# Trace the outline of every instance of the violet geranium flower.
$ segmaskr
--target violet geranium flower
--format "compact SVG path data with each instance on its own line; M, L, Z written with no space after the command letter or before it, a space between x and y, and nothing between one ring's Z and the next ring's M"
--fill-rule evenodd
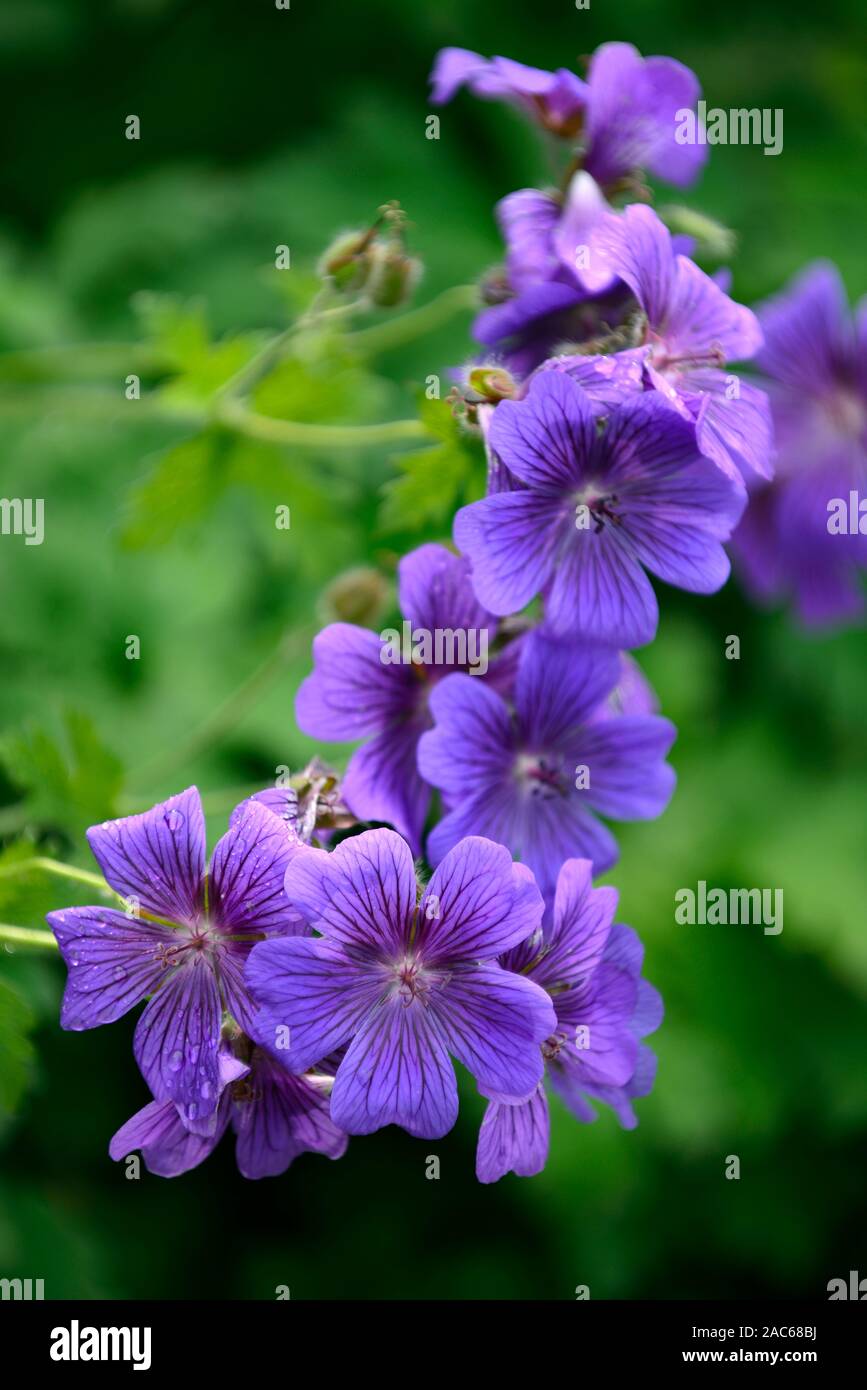
M152 1101L134 1115L114 1134L109 1147L110 1156L117 1161L139 1148L148 1171L162 1177L175 1177L197 1166L208 1157L230 1126L236 1134L236 1160L242 1176L251 1179L280 1175L302 1152L319 1152L335 1160L345 1152L348 1137L336 1127L330 1117L328 1095L332 1081L328 1075L291 1076L266 1053L243 1039L237 1045L249 1060L243 1061L226 1041L221 1045L219 1056L220 1099L214 1132L205 1136L186 1129L177 1106L170 1101Z
M420 896L410 846L392 830L372 830L344 841L331 853L302 849L286 871L286 897L320 936L267 941L252 950L245 975L261 1007L253 1035L293 1072L301 1072L348 1042L347 1052L337 1067L331 1101L332 1121L350 1134L365 1134L394 1122L418 1137L441 1138L454 1124L459 1100L450 1052L488 1089L516 1100L531 1095L542 1076L540 1045L556 1024L550 1000L538 985L502 969L495 958L533 933L541 921L544 903L531 875L500 846L474 836L454 848L443 860ZM290 1044L275 1051L281 1036Z
M638 344L651 348L645 366L649 384L684 418L695 422L699 450L735 479L743 475L772 476L772 425L767 397L757 386L723 369L730 363L749 361L762 344L762 331L753 311L730 298L719 284L675 248L677 244L652 208L633 204L620 213L607 213L596 221L591 232L588 269L584 278L592 285L594 274L605 287L612 270L629 287L646 319Z
M77 907L51 912L47 917L69 972L61 1010L61 1027L77 1031L112 1022L149 997L135 1030L134 1054L145 1079L157 1101L172 1101L180 1108L186 1127L204 1134L213 1133L220 1093L218 1055L222 1017L225 1011L247 1032L255 1010L243 979L243 966L253 943L263 937L307 930L284 896L282 879L299 844L282 819L253 799L237 807L228 832L220 839L206 868L204 815L198 789L191 787L147 812L94 826L88 832L88 842L109 885L126 901L126 911L103 906Z
M592 860L596 874L606 871L617 860L617 844L596 813L622 820L653 818L661 813L671 797L676 777L664 759L676 736L670 721L651 714L605 714L604 702L622 681L621 658L613 648L559 641L536 629L524 639L511 708L497 691L454 674L438 686L430 701L436 727L421 738L418 762L426 779L442 791L446 813L428 837L427 854L437 864L467 835L483 835L508 847L531 870L546 899L554 890L561 865L572 856Z
M478 663L496 634L497 622L477 601L469 576L469 563L438 544L425 544L404 557L399 564L399 597L401 610L413 631L427 636L430 659L416 658L394 662L394 652L378 633L348 623L334 623L318 634L313 643L314 671L302 684L296 697L296 719L303 732L321 740L342 741L374 736L351 756L342 783L343 801L360 820L384 821L394 825L418 853L431 793L415 767L418 738L431 725L427 707L430 690L443 675L460 669L461 648Z
M739 519L746 500L746 490L699 453L694 424L672 411L655 391L633 395L613 409L601 434L593 402L566 374L549 370L536 375L524 400L500 402L488 429L488 446L523 488L491 495L459 510L454 523L455 542L472 562L472 579L479 601L492 612L504 615L519 611L538 594L544 594L546 622L558 635L586 637L628 649L652 641L658 624L658 604L645 570L679 587L701 593L716 592L728 577L729 563L722 545Z
M693 72L674 59L658 56L644 58L628 43L605 43L592 55L586 83L565 68L551 74L498 57L488 60L475 53L455 48L440 51L431 75L433 103L447 103L464 84L482 99L505 99L527 111L544 129L567 138L579 137L582 166L600 183L612 188L644 169L673 185L685 186L693 182L708 155L705 145L684 145L676 143L677 112L695 107L701 88Z
M595 1118L590 1099L611 1103L626 1128L636 1124L630 1100L649 1091L655 1071L655 1056L639 1040L659 1026L663 1006L656 989L640 978L644 949L632 928L613 922L618 893L611 887L593 889L589 861L573 859L564 863L558 878L551 926L501 957L501 965L541 985L551 994L558 1027L542 1046L549 1081L570 1110L583 1122ZM533 1096L521 1104L506 1104L491 1098L479 1134L476 1168L479 1181L494 1182L509 1171L528 1177L543 1169L548 1151L549 1111L544 1087L541 1082Z
M431 75L431 99L436 106L450 101L461 86L467 85L476 96L485 99L504 99L525 111L548 131L561 136L573 135L579 127L587 90L587 84L566 68L553 73L531 67L500 56L489 60L472 51L452 47L439 51Z
M806 268L783 292L757 309L766 344L756 359L771 401L778 450L776 476L770 485L753 478L749 506L733 539L733 553L749 590L764 602L792 595L799 618L810 627L856 620L865 608L859 572L867 568L867 386L867 298L851 314L838 270L829 263L818 262Z

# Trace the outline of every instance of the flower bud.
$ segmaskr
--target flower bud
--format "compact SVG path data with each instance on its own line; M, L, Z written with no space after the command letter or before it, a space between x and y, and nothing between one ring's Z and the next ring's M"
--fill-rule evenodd
M737 238L733 231L709 216L687 207L678 205L669 205L659 210L662 219L673 234L680 234L692 238L695 243L695 255L715 261L728 261L735 252Z
M517 384L511 374L501 366L487 366L483 365L470 369L468 376L468 383L471 390L485 401L496 403L502 400L514 397L518 389Z
M342 621L363 626L374 626L384 612L389 599L389 585L384 576L377 570L371 567L359 566L348 570L336 577L324 590L319 603L320 615L324 622Z
M369 231L348 231L337 236L320 259L317 272L331 283L339 292L351 292L362 288L368 277L371 265L371 235Z
M376 242L372 249L370 278L367 283L367 291L373 304L383 308L396 307L409 299L422 274L422 262L416 258L408 256L399 242L395 240L387 243Z

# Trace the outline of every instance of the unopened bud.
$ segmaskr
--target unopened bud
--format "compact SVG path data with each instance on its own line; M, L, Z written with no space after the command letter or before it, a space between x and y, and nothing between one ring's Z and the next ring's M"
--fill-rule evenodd
M689 207L678 205L670 205L659 209L660 216L672 233L687 236L694 239L696 256L716 261L728 261L735 252L737 240L735 232L712 218Z
M416 258L408 256L398 241L388 243L376 243L372 249L370 276L367 285L367 291L372 302L379 307L386 308L396 307L409 299L419 281L422 271L422 263Z
M509 372L498 366L480 366L469 370L468 383L472 391L486 401L494 403L511 398L517 393L517 384Z
M371 567L360 566L348 570L336 577L323 591L320 601L320 616L324 622L341 621L364 626L376 625L389 600L389 585L384 576L377 570Z
M317 272L324 278L330 280L336 289L342 292L359 290L367 280L371 265L370 247L371 235L369 231L350 231L337 236L320 259Z

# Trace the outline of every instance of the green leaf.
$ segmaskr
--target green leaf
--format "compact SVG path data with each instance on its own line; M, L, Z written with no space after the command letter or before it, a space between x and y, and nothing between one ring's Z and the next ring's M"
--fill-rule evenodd
M8 1115L14 1113L30 1079L35 1051L29 1036L35 1022L32 1010L16 989L4 979L0 979L0 1055L2 1062L0 1069L0 1112Z
M178 531L204 516L224 490L229 478L228 466L232 450L232 440L222 431L208 431L173 446L159 456L150 474L134 489L127 503L127 518L121 532L121 544L128 549L154 548L167 544Z
M23 792L28 822L41 828L61 829L77 841L88 826L113 816L123 781L121 762L102 742L91 719L78 711L68 711L64 717L62 733L57 736L47 728L36 725L5 735L0 741L0 760L9 778Z
M384 484L378 518L379 530L385 534L404 532L415 533L428 526L449 529L451 515L461 503L484 494L484 462L481 444L461 428L445 401L423 401L420 410L420 417L433 436L441 441L432 447L394 456L394 461L402 475Z

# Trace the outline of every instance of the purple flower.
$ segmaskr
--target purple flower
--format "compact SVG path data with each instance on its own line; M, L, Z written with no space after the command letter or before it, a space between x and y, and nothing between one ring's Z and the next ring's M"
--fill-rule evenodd
M165 1177L175 1177L197 1166L212 1152L230 1125L236 1135L236 1159L242 1176L253 1179L282 1174L303 1151L320 1152L335 1160L345 1152L348 1137L330 1119L328 1095L332 1079L326 1075L298 1077L290 1075L262 1050L244 1041L241 1046L249 1061L241 1061L226 1042L221 1046L218 1060L220 1100L213 1133L205 1135L192 1132L184 1125L179 1108L170 1101L152 1101L128 1120L112 1138L109 1148L111 1158L120 1160L139 1148L149 1172Z
M778 448L776 478L769 486L753 478L749 507L733 539L733 551L749 589L764 601L792 595L799 618L809 626L851 621L863 612L863 595L858 573L867 567L867 519L857 514L857 504L867 495L867 298L850 314L839 273L832 264L818 262L805 269L784 292L758 309L766 343L755 363L766 375ZM851 511L850 494L855 493L856 515Z
M487 434L490 448L523 487L487 497L458 511L454 525L455 541L472 562L472 579L479 600L492 612L504 615L518 611L543 592L547 624L560 635L589 637L628 649L653 640L658 622L658 604L644 569L679 587L701 593L715 592L725 582L730 568L722 545L742 514L745 490L699 453L694 425L670 409L656 391L633 395L612 411L601 434L592 401L567 375L548 371L536 375L524 400L499 403Z
M585 281L606 285L613 270L634 294L646 318L643 341L651 349L645 367L649 382L684 419L694 421L700 451L736 479L743 473L771 477L772 439L770 412L766 396L756 386L722 370L728 362L750 360L762 344L762 331L752 310L730 299L718 282L705 274L686 256L677 253L669 231L650 208L633 204L619 214L606 214L593 225L589 257L593 272L585 271Z
M64 909L47 914L69 972L61 1010L61 1027L78 1031L114 1021L150 995L135 1031L134 1054L153 1095L160 1101L171 1101L181 1108L187 1127L206 1134L213 1131L219 1097L218 1054L222 1014L226 1011L247 1031L255 1011L243 979L243 966L253 943L263 937L306 930L283 894L283 875L299 845L283 820L252 799L238 807L206 870L204 816L198 790L193 786L147 812L95 826L88 831L88 842L109 885L126 900L126 911L101 906Z
M476 600L470 579L468 562L439 545L427 543L403 558L399 566L399 605L413 632L426 633L431 645L428 660L421 649L413 660L394 661L394 650L375 632L345 623L334 623L320 632L313 643L314 671L300 686L295 704L298 726L312 738L340 741L374 736L351 756L341 788L346 805L359 819L386 821L395 826L418 852L431 794L415 767L418 738L431 725L427 707L430 691L443 674L460 668L461 649L480 657L496 634L497 622Z
M677 112L695 107L701 88L693 72L670 57L643 57L630 43L606 43L592 57L586 83L565 68L551 74L498 57L488 60L473 52L452 48L440 52L432 72L432 100L437 104L447 103L464 84L480 98L507 100L527 111L544 129L568 138L579 136L583 167L602 185L615 186L644 169L675 186L686 186L695 180L708 154L705 145L683 145L676 142Z
M437 864L467 835L483 835L506 846L529 867L546 898L554 890L562 862L575 856L592 860L596 873L605 872L617 859L617 845L609 830L597 820L596 813L624 820L652 818L661 813L671 797L676 777L664 760L676 734L671 722L653 715L627 713L604 717L604 703L623 679L619 655L612 648L558 641L537 630L524 638L512 709L496 691L457 674L440 683L430 701L436 727L421 738L418 761L425 779L441 789L447 813L428 837L428 859Z
M372 830L344 841L330 854L310 849L300 852L286 873L286 896L321 936L268 941L253 949L247 967L247 982L262 1006L253 1035L270 1050L288 1032L289 1046L273 1055L298 1073L348 1042L348 1050L337 1068L331 1102L332 1120L349 1134L364 1134L394 1122L420 1138L442 1137L454 1124L459 1100L450 1052L488 1089L516 1100L530 1095L543 1074L539 1046L555 1025L550 1001L540 987L501 968L495 958L533 933L542 919L543 901L531 877L502 846L474 837L453 848L435 872L420 899L411 852L405 841L391 830Z
M564 864L558 877L551 927L500 957L502 966L540 984L551 996L557 1020L556 1030L542 1045L548 1079L570 1110L583 1121L595 1118L590 1099L612 1105L625 1128L637 1124L630 1101L650 1091L655 1071L655 1057L639 1040L659 1026L663 1006L656 989L640 978L644 949L632 928L612 923L618 896L613 888L592 889L590 863L573 858ZM531 1098L519 1104L507 1104L495 1098L489 1102L479 1135L476 1169L480 1182L494 1182L510 1170L527 1177L542 1170L547 1157L549 1130L548 1101L541 1083Z
M571 136L579 127L587 90L586 83L565 68L553 73L533 68L499 56L489 60L474 52L458 48L445 48L437 56L431 76L433 104L439 105L450 101L461 86L467 85L475 95L485 99L505 99L526 111L546 129L558 135Z
M644 59L631 44L606 42L593 55L588 74L588 87L584 167L603 186L610 187L644 169L670 184L684 188L695 181L707 157L706 146L679 144L675 139L678 111L694 108L702 92L695 73L674 59L657 56Z

